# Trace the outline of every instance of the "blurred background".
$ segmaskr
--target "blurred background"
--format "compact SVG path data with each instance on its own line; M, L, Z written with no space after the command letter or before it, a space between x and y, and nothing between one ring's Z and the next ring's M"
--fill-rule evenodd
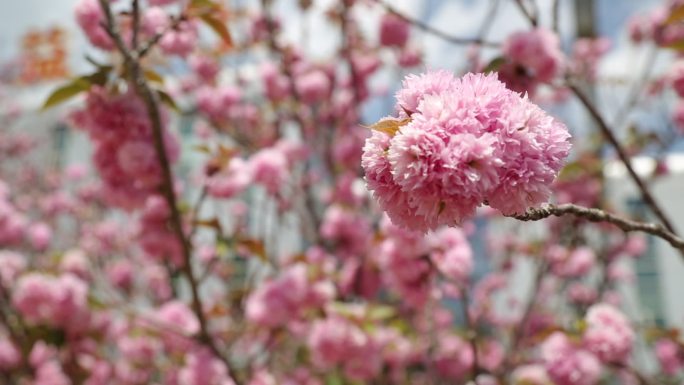
M88 47L73 18L74 0L24 0L4 2L0 20L0 112L4 117L13 116L12 124L1 128L44 138L41 151L33 152L35 158L28 160L47 168L63 168L76 163L86 163L90 155L88 143L83 134L69 129L62 119L70 104L46 111L38 112L48 93L71 76L86 72L90 67L86 55L96 59L103 53ZM654 195L668 209L678 229L684 229L684 157L681 140L667 136L672 132L670 114L675 97L666 94L653 100L644 99L644 108L628 111L621 109L632 96L633 84L664 74L672 60L671 54L647 45L634 45L628 38L626 25L632 15L641 14L663 3L656 0L561 0L558 24L563 45L567 53L576 37L604 36L610 40L610 49L599 65L598 81L592 91L596 102L624 141L632 140L629 129L637 124L662 137L663 147L649 148L633 157L635 168L645 179L655 174L659 167L665 167L670 173L653 184ZM624 288L627 312L637 319L654 321L661 326L684 326L684 266L675 251L656 239L649 239L647 255L635 261L636 285ZM487 0L387 0L386 5L450 35L472 37L486 34L489 41L500 42L513 31L527 29L527 23L511 1ZM285 39L298 43L311 57L332 57L339 43L337 29L326 22L325 11L333 0L315 0L310 12L303 17L295 0L280 0L275 3L276 15L283 20L282 27ZM422 53L424 66L428 68L444 68L462 73L473 54L473 48L466 45L455 45L436 36L416 29L411 43ZM639 217L649 216L623 168L619 163L608 163L604 170L608 182L606 198L622 209ZM398 70L382 70L373 77L373 97L364 107L364 122L372 122L392 112L394 92L406 72ZM594 131L592 122L573 100L561 105L546 106L569 125L579 147L589 142ZM258 51L250 51L250 55L228 55L224 60L224 67L238 68L243 78L257 77ZM383 9L378 6L356 17L368 39L377 39L377 24ZM185 148L192 147L193 113L188 113L176 122ZM486 238L473 236L480 274L486 271ZM229 0L229 9L240 9L255 13L259 11L259 1ZM189 71L182 62L169 61L167 77L173 87L174 79ZM181 175L199 163L191 151L183 151ZM530 287L530 271L517 271L518 288L522 294ZM540 0L538 4L542 17L551 14L552 1ZM230 26L235 39L239 41L244 30L237 26ZM492 58L496 53L482 47L482 58ZM538 95L540 104L556 95ZM478 226L487 227L486 221L479 221ZM297 243L294 233L288 242ZM544 231L532 226L530 232ZM228 70L226 76L236 76Z

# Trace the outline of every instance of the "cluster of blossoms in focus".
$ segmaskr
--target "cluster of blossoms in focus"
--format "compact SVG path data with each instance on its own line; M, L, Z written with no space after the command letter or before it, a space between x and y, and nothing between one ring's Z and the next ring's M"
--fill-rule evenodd
M403 87L397 94L397 110L402 120L395 132L374 132L364 146L363 163L369 188L394 222L408 228L424 231L443 225L457 225L474 216L476 207L486 204L508 215L519 214L548 200L551 186L570 150L570 136L565 126L550 116L526 98L508 89L494 75L468 74L458 80L447 71L434 71L417 76L411 75L404 80Z

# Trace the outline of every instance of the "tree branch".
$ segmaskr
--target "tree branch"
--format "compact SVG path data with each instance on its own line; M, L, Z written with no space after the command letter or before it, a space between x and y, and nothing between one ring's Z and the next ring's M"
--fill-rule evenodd
M515 3L523 14L528 20L532 25L533 27L537 27L538 23L538 18L536 4L532 1L533 11L528 10L526 6L523 4L523 0L515 0Z
M165 34L169 32L178 28L181 22L185 20L185 16L182 14L177 17L173 18L170 24L165 28L161 31L157 33L151 38L143 45L137 50L136 55L138 58L142 58L148 54L151 50L161 39Z
M519 352L520 345L525 335L525 329L534 309L538 294L543 280L548 270L548 264L542 260L538 265L534 280L531 289L530 297L524 308L521 318L512 332L507 365L506 370L511 369L518 364Z
M673 236L675 232L674 227L669 219L660 207L644 182L635 171L630 162L629 157L600 113L587 96L581 91L577 85L569 83L568 87L577 97L584 106L595 121L606 140L610 143L617 153L621 161L625 166L632 180L634 181L641 193L642 198L665 227Z
M476 44L489 47L500 47L499 43L487 41L480 38L463 38L450 35L427 24L417 19L412 18L398 11L392 6L381 0L373 0L378 4L385 8L389 12L397 16L406 22L427 33L431 34L448 42L459 45L468 44Z
M483 369L478 362L478 356L477 339L478 335L475 323L471 316L470 305L468 285L464 285L460 287L460 289L462 295L461 302L462 302L461 306L463 313L464 321L467 335L466 336L473 355L473 360L471 373L473 382L478 385L477 379L479 375L483 373Z
M560 1L558 0L553 0L552 7L552 29L557 35L559 32L559 27L560 5Z
M140 29L140 7L139 0L132 0L132 11L133 25L132 29L131 46L135 51L138 47L139 39L138 40Z
M162 182L161 186L162 193L170 210L170 222L172 229L181 245L183 257L183 265L181 269L189 283L192 297L192 307L200 325L199 342L207 346L216 357L222 360L233 376L237 374L233 369L228 359L222 355L210 335L198 287L198 281L194 274L191 263L192 255L192 245L184 233L181 215L177 205L169 159L165 145L163 127L158 98L147 82L142 68L139 61L139 57L134 55L126 46L116 24L107 0L98 0L105 16L105 30L114 41L119 51L124 58L124 63L127 69L128 80L132 83L138 96L143 100L153 128L153 137L157 158L162 171Z
M614 225L626 232L630 232L637 231L647 233L661 238L669 243L675 248L684 252L684 240L660 224L640 222L617 216L599 209L593 208L588 208L571 204L562 204L560 205L548 205L544 207L530 209L524 214L510 216L516 219L523 221L535 221L547 218L553 216L560 217L566 215L571 215L585 219L592 222L606 222Z

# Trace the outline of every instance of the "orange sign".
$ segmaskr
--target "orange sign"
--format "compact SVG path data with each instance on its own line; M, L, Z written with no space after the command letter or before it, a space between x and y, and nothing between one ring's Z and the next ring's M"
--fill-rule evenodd
M44 31L30 31L25 34L22 40L22 67L20 77L20 82L25 83L33 83L48 80L53 80L67 77L69 73L67 66L66 41L66 34L64 30L58 27L54 27Z

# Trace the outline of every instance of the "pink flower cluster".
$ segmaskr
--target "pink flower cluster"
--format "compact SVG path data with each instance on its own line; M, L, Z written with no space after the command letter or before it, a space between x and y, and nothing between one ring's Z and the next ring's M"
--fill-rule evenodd
M384 220L383 229L387 237L380 243L372 254L381 272L381 277L384 284L401 297L403 302L412 307L421 307L429 297L429 291L434 274L430 262L425 256L429 254L429 247L424 237L418 233L394 226L389 220Z
M394 14L390 13L386 13L382 17L380 24L380 44L384 46L394 46L401 47L405 45L409 38L410 26L405 20Z
M332 84L330 78L323 70L313 69L297 75L295 82L295 85L297 93L302 102L309 104L317 103L320 102L329 96Z
M227 86L217 87L203 86L196 93L198 109L213 121L220 122L228 119L232 116L231 112L242 98L242 92L237 86Z
M471 371L474 361L474 356L472 348L467 341L457 335L451 334L447 334L440 337L438 343L436 351L434 364L438 372L444 377L453 380L463 380L466 375Z
M71 331L84 331L83 327L87 325L89 314L87 301L88 285L78 278L70 274L55 277L33 272L19 278L12 295L12 302L25 321L34 324L52 326Z
M25 236L28 228L28 218L20 211L16 208L10 200L9 190L5 183L0 179L0 246L7 246L21 243Z
M517 92L527 92L533 95L538 83L549 83L561 72L564 58L560 46L560 40L554 32L544 28L537 28L533 30L515 33L509 36L502 47L502 51L505 61L499 70L500 78L509 88Z
M252 173L251 175L249 164L239 157L233 157L229 162L222 170L208 178L207 183L208 193L212 196L219 198L231 198L236 196L243 192L248 187L252 181Z
M467 285L474 266L472 250L470 244L461 230L457 228L443 228L433 234L430 240L433 250L431 254L431 259L439 271L452 282L462 285Z
M338 251L340 257L357 257L363 255L369 246L372 234L370 224L366 217L353 210L346 210L340 205L334 205L326 210L320 229L321 236L332 243Z
M672 114L672 119L680 132L684 132L684 60L678 60L671 68L667 78L673 89L679 98Z
M368 187L395 224L423 232L443 225L458 225L473 216L477 207L485 203L507 215L518 214L547 200L550 195L550 187L570 150L570 136L566 127L525 98L507 89L494 75L468 74L458 80L447 71L433 71L417 76L409 75L397 95L397 108L401 117L409 120L392 136L376 130L366 142L362 159Z
M145 106L132 90L119 94L113 94L101 87L95 85L88 93L85 107L73 112L71 118L74 124L88 133L94 145L94 163L101 176L103 184L103 196L112 205L126 209L133 209L143 205L147 197L157 192L161 182L161 168L158 162L154 145L152 127ZM170 161L175 161L179 155L179 147L175 137L164 131L165 145Z
M196 47L199 34L197 24L192 20L186 20L179 23L175 28L171 29L171 20L168 12L160 7L153 6L146 10L142 20L142 30L147 38L153 38L158 34L163 34L159 42L159 46L162 52L168 55L176 55L184 57L193 52Z
M264 90L266 97L272 101L276 102L285 98L288 94L290 90L290 82L287 76L281 74L279 69L273 62L264 62L260 68L260 73L262 78Z
M235 385L235 383L229 375L228 370L223 362L214 357L206 348L186 355L186 362L179 372L178 380L178 385Z
M574 344L567 335L561 332L555 332L543 342L541 349L541 353L548 376L557 385L593 385L597 383L600 378L602 369L600 362L594 354Z
M308 346L311 351L314 364L321 369L328 370L338 365L342 366L345 373L349 378L359 381L370 380L380 371L382 362L380 354L380 346L367 334L349 320L339 316L334 315L321 320L314 321L307 339Z
M0 284L6 288L12 287L14 283L21 273L26 269L27 265L26 257L16 252L6 250L2 250L0 253Z
M151 195L146 201L139 222L139 226L138 241L146 256L155 261L168 261L176 266L182 266L183 262L182 246L176 235L169 227L170 210L168 205L163 197L159 195Z
M21 353L14 343L10 341L7 337L3 336L0 339L0 370L7 371L16 368L21 362L22 357Z
M63 370L62 365L59 359L56 349L42 341L38 341L31 350L28 362L35 371L35 385L71 385L72 382Z
M380 270L380 278L384 284L399 296L406 305L414 307L423 306L431 294L430 289L437 271L447 278L450 283L458 285L467 284L473 269L473 257L470 245L463 232L457 228L442 228L427 237L392 224L386 218L381 225L382 231L386 236L370 254Z
M588 247L579 247L572 250L569 250L562 246L553 244L547 252L547 258L551 265L551 269L553 273L561 277L570 278L577 278L586 275L594 266L596 260L596 256L593 250Z
M576 41L573 47L573 51L570 65L574 74L584 76L589 80L595 80L598 72L598 64L603 55L609 51L611 47L611 41L606 38L598 38L594 39L588 38L583 38Z
M628 26L630 37L634 42L639 43L645 40L651 40L661 47L667 46L681 41L684 37L684 26L679 22L667 22L671 16L681 5L678 0L671 0L647 13L641 13L633 17L629 22Z
M587 313L586 318L587 328L584 334L584 344L588 350L594 353L602 362L615 364L623 363L629 358L635 338L635 334L631 327L628 319L621 312L611 305L600 303L590 307Z
M245 312L248 319L252 322L264 327L271 327L283 326L300 316L305 309L319 307L335 296L335 289L331 282L326 280L311 280L306 264L299 263L286 268L277 279L266 282L257 288L247 299Z
M98 0L80 0L75 7L75 17L78 24L81 28L90 42L94 46L106 50L114 49L114 44L112 40L105 30L102 23L104 23L105 19L104 14L99 4Z
M206 181L209 194L219 198L232 198L240 194L253 183L263 186L270 195L277 195L286 183L290 172L290 168L295 162L306 156L307 148L300 143L287 140L282 140L270 147L265 147L259 150L246 160L237 156L232 157L227 161L227 165L223 165L220 170L210 175Z
M684 366L684 347L669 339L662 339L657 342L655 348L655 354L663 372L668 375L676 375Z

